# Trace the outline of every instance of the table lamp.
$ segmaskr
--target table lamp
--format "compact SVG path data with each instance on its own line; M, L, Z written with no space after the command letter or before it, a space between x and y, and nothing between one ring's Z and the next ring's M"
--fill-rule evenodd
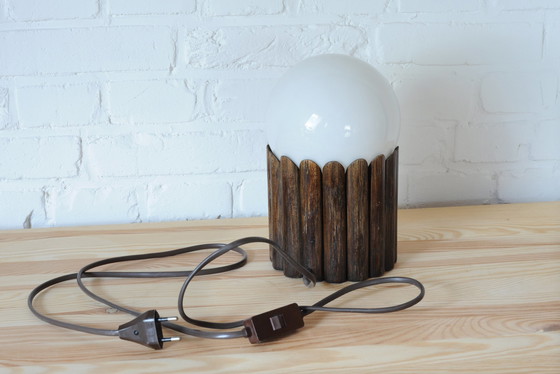
M290 69L280 78L271 95L267 115L267 150L269 225L270 238L278 243L296 259L314 273L318 280L335 283L347 281L357 281L381 275L393 268L397 258L397 195L399 112L397 99L388 81L369 64L350 56L330 54L312 57L301 62ZM289 277L300 276L293 267L286 263L270 249L270 257L274 268L281 270Z

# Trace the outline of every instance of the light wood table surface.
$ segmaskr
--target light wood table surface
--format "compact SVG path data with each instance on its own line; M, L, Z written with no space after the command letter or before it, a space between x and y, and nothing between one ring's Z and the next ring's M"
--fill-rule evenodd
M316 312L305 318L305 327L284 339L260 345L251 345L247 339L209 340L186 336L158 351L115 338L84 334L51 326L35 318L27 308L26 299L31 288L53 277L75 272L82 266L94 260L113 256L171 249L206 242L227 242L246 236L267 236L267 219L259 218L65 228L0 231L0 366L1 373L208 373L351 373L560 373L560 202L544 203L399 210L398 261L395 269L386 275L409 276L420 280L426 287L426 298L408 310L383 315L364 315ZM202 276L194 281L186 299L187 311L191 316L219 321L242 319L294 302L308 306L343 285L319 284L313 289L305 288L300 280L287 278L271 268L266 245L248 245L249 263L245 267L225 274ZM155 308L164 316L177 315L175 304L182 280L156 280L87 279L88 284L97 292L127 306L143 310ZM39 295L36 305L41 310L66 321L113 329L132 318L85 297L72 281ZM356 292L336 301L334 305L357 306L380 306L406 300L418 292L411 286L384 286ZM113 265L110 269L191 269L203 256L199 254L147 263Z

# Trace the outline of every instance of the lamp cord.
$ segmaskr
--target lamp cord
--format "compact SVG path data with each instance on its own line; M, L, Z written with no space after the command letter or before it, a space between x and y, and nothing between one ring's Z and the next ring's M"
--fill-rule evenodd
M119 335L119 330L94 328L58 320L39 312L33 305L33 301L38 294L57 284L75 279L79 287L87 296L112 308L139 317L142 313L119 305L94 293L84 284L83 279L88 278L153 278L186 277L179 293L177 306L180 315L187 322L196 326L214 330L228 330L235 329L244 325L244 320L229 322L210 322L189 317L185 312L184 305L187 288L195 276L221 273L239 268L245 265L247 261L247 253L240 246L251 243L265 243L270 245L284 260L295 268L302 276L305 285L312 288L317 283L314 274L297 262L275 242L269 239L260 237L248 237L225 244L207 244L191 246L174 250L137 255L120 256L96 261L85 266L76 273L60 276L45 282L34 288L28 296L28 307L35 316L46 322L60 327L97 335L114 336ZM406 309L418 303L425 296L425 290L422 284L415 279L404 277L386 277L371 279L350 284L310 306L298 306L303 317L316 311L356 313L385 313ZM408 284L416 287L420 291L418 295L409 301L393 306L374 308L356 308L326 307L325 305L342 296L358 289L388 283ZM102 266L116 263L169 257L207 249L215 249L192 270L184 271L139 272L111 271L89 271L95 268ZM185 334L203 338L218 339L226 339L248 337L248 332L246 328L229 331L215 331L201 330L165 321L161 324L168 328ZM242 257L235 262L207 269L206 266L230 251L238 253Z

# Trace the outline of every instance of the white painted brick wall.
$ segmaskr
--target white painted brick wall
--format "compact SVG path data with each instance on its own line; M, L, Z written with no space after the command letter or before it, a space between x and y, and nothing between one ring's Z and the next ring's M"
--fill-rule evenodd
M169 27L156 27L146 26L100 27L81 27L33 29L25 30L10 30L0 32L0 49L4 58L0 59L0 70L3 76L33 76L113 71L146 70L168 70L173 61L174 45ZM4 28L10 23L3 23ZM14 27L21 27L19 22Z
M221 217L230 217L232 213L232 190L231 185L225 181L201 181L191 184L178 182L162 184L150 185L147 190L146 213L147 219L153 221L159 221L182 220L196 218L201 219ZM213 201L210 203L203 203L201 199Z
M26 128L41 127L86 126L96 122L94 117L99 108L99 89L94 85L88 84L84 84L53 86L44 84L38 86L16 87L15 93L17 112L20 128Z
M20 179L37 179L64 178L75 177L78 175L80 163L80 139L77 137L63 136L59 137L43 136L45 137L24 137L0 138L0 174L3 180Z
M139 216L137 197L133 186L86 186L75 186L69 187L63 186L55 191L48 198L53 201L55 208L53 214L53 220L58 225L64 226L69 225L76 225L85 220L91 224L106 224L133 221Z
M9 96L9 92L8 88L2 87L0 87L0 129L4 128L8 125L10 116L9 103L10 103Z
M485 123L473 125L462 126L458 126L456 130L455 155L455 161L486 163L495 162L518 162L528 157L528 149L533 139L534 129L530 123L523 121L522 122L500 123Z
M163 1L141 0L109 0L108 5L111 14L116 15L143 15L190 14L194 12L196 8L196 0L167 0Z
M558 77L557 73L551 71L543 72L534 72L515 71L511 72L490 73L482 79L481 86L480 98L484 111L491 113L545 113L549 110L554 109L556 103L558 91Z
M439 66L444 65L506 65L524 63L536 63L541 60L542 48L543 28L542 24L520 23L489 23L483 24L461 23L402 23L388 23L380 26L377 40L381 61L385 63L429 65Z
M356 27L343 25L316 25L300 24L293 26L242 26L211 28L205 27L194 30L190 33L187 48L188 59L187 64L195 68L237 70L274 68L291 66L309 55L328 52L339 53L356 50L359 46L364 46L367 41L367 36L364 31Z
M400 0L400 4L399 11L405 13L434 12L456 12L475 11L480 10L482 4L482 0L448 0L444 1L438 0Z
M213 16L246 16L278 14L282 12L283 8L283 4L281 1L273 0L238 0L234 1L228 0L208 0L203 3L204 7L203 11L204 15Z
M11 20L18 21L39 21L69 19L81 19L94 18L99 10L99 3L95 0L83 0L79 2L72 0L44 0L40 1L34 0L5 0L8 4L8 16Z
M402 117L399 200L401 207L560 200L560 2L556 0L190 0L151 1L147 0L0 0L0 229L265 215L267 208L264 116L267 98L275 82L286 69L308 56L326 53L346 53L375 65L390 80L400 101Z
M184 81L158 81L135 81L113 82L109 83L109 114L111 123L120 124L159 123L188 122L192 119L196 99L195 94L191 92Z
M349 0L345 1L333 0L300 0L300 10L308 14L323 14L344 15L348 14L355 15L375 15L383 12L386 4L386 0Z

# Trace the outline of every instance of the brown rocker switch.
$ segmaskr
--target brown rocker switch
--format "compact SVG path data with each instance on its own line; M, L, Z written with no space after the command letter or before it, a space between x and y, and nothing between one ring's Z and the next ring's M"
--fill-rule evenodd
M244 325L247 330L249 341L253 344L271 340L296 330L304 326L303 316L299 307L295 302L286 306L263 313L252 317L244 321Z

